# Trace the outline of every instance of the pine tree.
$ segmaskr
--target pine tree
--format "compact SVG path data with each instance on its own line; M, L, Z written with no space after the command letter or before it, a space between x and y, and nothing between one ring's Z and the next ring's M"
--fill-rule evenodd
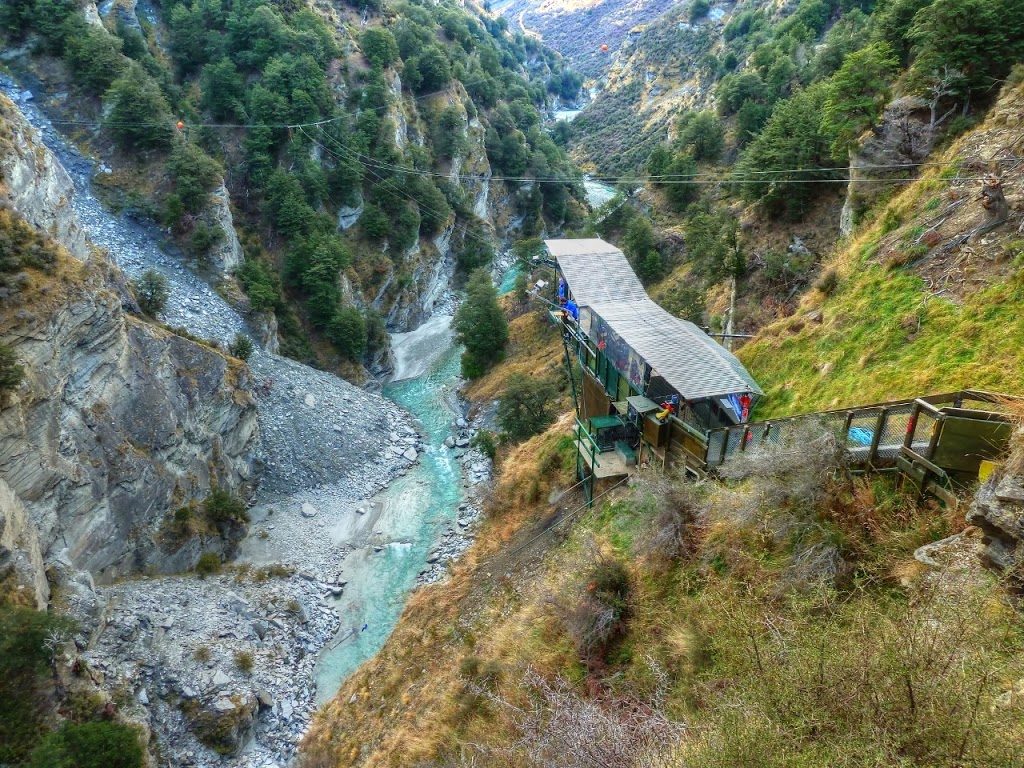
M508 327L506 319L497 301L497 293L486 270L478 269L472 273L467 284L465 300L456 314L454 324L458 340L465 348L462 358L462 374L468 378L476 378L482 375L489 366L501 359L508 336Z

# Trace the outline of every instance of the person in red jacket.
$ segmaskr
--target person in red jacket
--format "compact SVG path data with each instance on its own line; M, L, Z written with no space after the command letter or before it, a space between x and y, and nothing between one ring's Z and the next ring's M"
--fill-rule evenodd
M750 394L744 391L739 400L741 408L741 421L746 422L749 418L751 402L752 402Z

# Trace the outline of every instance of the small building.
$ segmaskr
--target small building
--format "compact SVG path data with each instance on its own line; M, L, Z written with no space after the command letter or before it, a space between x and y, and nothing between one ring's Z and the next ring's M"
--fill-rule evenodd
M621 250L600 239L562 239L544 241L558 274L557 300L564 309L551 314L564 325L567 348L579 361L583 380L573 383L578 416L577 438L580 448L581 474L600 479L628 474L637 463L652 463L666 468L680 464L697 468L696 453L702 453L708 431L744 422L763 392L738 359L693 323L677 318L650 299Z

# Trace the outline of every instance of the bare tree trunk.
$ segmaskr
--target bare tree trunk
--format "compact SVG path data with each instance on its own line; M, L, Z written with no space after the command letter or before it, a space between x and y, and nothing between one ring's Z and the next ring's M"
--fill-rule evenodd
M1009 207L1002 186L1002 180L994 174L990 174L985 179L981 194L981 203L986 212L987 221L979 230L978 234L983 234L994 229L1008 220L1009 216Z

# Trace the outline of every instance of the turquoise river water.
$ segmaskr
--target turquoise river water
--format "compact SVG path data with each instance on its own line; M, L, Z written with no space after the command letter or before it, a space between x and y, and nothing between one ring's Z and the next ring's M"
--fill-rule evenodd
M369 546L352 552L346 559L346 573L352 574L343 596L336 604L344 623L339 637L322 652L317 673L318 700L323 703L331 698L348 675L380 649L392 631L441 529L455 521L458 506L463 498L462 472L460 464L443 444L459 414L455 405L461 348L449 342L449 346L423 375L385 385L384 394L414 416L428 446L418 462L376 498L382 509L374 530L386 531L389 542L378 552Z

